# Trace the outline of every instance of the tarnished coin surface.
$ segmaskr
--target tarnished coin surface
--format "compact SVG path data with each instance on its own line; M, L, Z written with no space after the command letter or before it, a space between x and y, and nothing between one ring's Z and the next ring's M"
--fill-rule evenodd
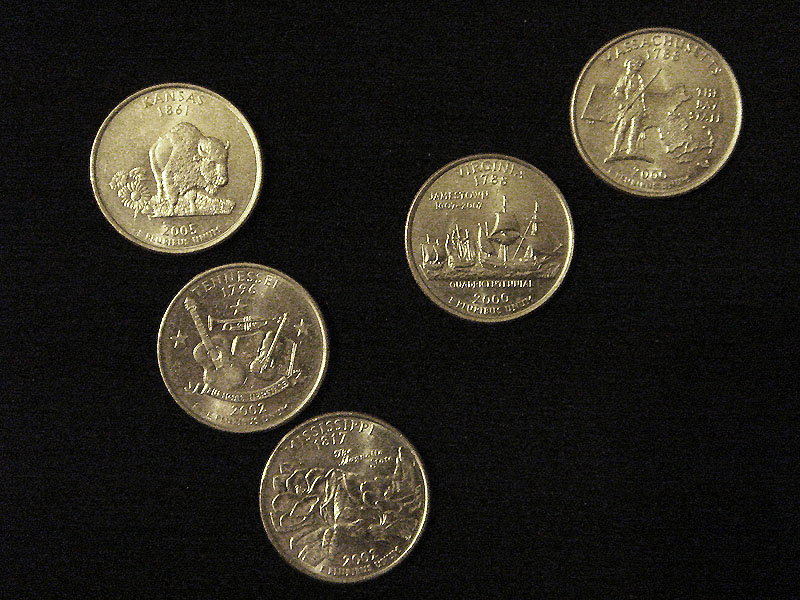
M302 286L281 272L258 264L242 263L221 266L202 273L185 285L170 303L160 326L157 348L159 367L167 389L179 405L192 417L212 427L233 432L248 432L271 429L291 418L309 402L320 386L328 361L328 342L325 326L318 306Z
M553 294L564 278L573 253L574 231L569 210L562 194L549 178L530 164L510 156L487 154L466 157L448 164L428 179L417 194L407 218L405 233L406 254L413 276L425 294L438 305L454 315L470 320L488 322L510 320L529 313L541 305Z
M739 88L730 66L708 43L688 33L674 29L652 28L630 32L609 42L592 57L579 75L571 100L571 127L574 140L581 155L593 172L610 185L634 195L653 197L675 196L696 188L716 174L728 159L736 143L741 126L742 104Z
M322 415L302 423L287 434L273 451L264 469L260 490L260 509L263 523L270 540L283 558L300 571L313 577L332 582L357 582L381 575L405 558L417 542L427 518L429 493L427 478L418 453L401 433L383 421L367 415L348 412L337 412Z
M238 109L220 95L198 86L180 83L170 83L147 88L130 96L115 108L102 124L93 145L90 161L90 177L95 197L102 212L114 228L129 240L148 249L169 253L185 253L200 250L218 243L234 233L250 214L260 192L262 172L260 149L252 128Z

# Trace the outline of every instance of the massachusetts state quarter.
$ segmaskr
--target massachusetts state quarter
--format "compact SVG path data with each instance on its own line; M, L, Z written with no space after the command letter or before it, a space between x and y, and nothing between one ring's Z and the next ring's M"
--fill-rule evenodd
M509 320L525 315L543 304L556 290L565 276L573 253L574 233L571 216L563 195L549 178L530 164L512 157L496 154L468 156L448 164L428 179L417 194L407 218L405 233L406 254L413 276L425 294L438 305L452 314L469 320L488 322Z
M191 84L171 83L145 89L129 97L114 109L101 126L93 145L90 161L90 177L96 200L102 212L114 228L127 239L148 249L169 253L185 253L204 249L226 239L247 219L260 192L262 171L260 150L254 132L240 111L224 98L209 90Z
M195 277L174 297L163 318L158 337L158 362L166 387L179 405L192 417L215 428L235 432L250 432L274 428L292 417L310 401L320 386L328 361L328 342L325 326L317 304L298 283L279 271L256 264L241 263L217 267Z
M356 582L379 576L395 566L411 551L420 536L427 517L429 492L426 474L416 450L400 432L379 419L358 413L338 412L316 417L296 427L281 440L265 465L260 488L260 509L263 523L270 540L283 558L300 571L313 577L332 582Z
M592 171L610 185L634 195L654 197L679 195L700 186L718 172L730 156L739 135L742 117L742 103L738 84L729 65L708 43L692 35L675 29L652 28L633 31L611 41L592 57L579 75L571 100L571 130L579 152Z

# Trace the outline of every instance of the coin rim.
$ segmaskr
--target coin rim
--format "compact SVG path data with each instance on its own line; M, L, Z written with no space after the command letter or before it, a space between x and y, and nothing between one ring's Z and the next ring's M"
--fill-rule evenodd
M271 453L262 472L261 481L259 487L259 508L262 524L272 545L281 557L294 568L307 576L327 582L352 584L370 580L386 573L404 561L417 544L426 526L429 512L430 492L428 476L421 458L416 448L397 428L378 418L364 413L347 411L337 411L320 415L300 423L283 436ZM274 458L283 444L300 429L318 420L341 417L359 418L369 420L385 428L399 439L411 452L418 464L423 480L425 496L422 518L414 538L403 553L399 557L384 568L371 573L353 578L341 579L319 573L309 572L297 558L286 555L274 538L269 524L263 508L264 488L267 475Z
M524 160L508 155L492 153L484 153L463 157L450 162L438 170L426 180L415 196L407 215L404 238L406 257L412 274L418 286L429 299L450 314L471 322L494 323L510 321L524 316L537 309L547 301L561 285L569 269L574 252L575 238L574 225L570 210L563 194L556 184L543 172ZM416 266L413 262L413 253L411 235L412 222L418 205L428 190L441 175L458 165L470 161L491 158L515 162L531 170L536 173L552 186L556 193L566 214L569 236L569 248L564 267L557 280L541 298L531 305L519 311L506 316L498 317L490 317L476 316L464 314L452 308L432 293L420 275Z
M218 430L227 432L244 434L271 430L281 425L294 417L307 406L318 392L326 373L329 360L329 341L326 325L319 307L313 298L304 287L295 280L279 270L256 263L241 262L223 265L209 269L195 276L177 292L168 306L161 320L158 332L157 345L157 355L160 374L167 390L174 400L183 410L197 421ZM278 276L284 279L293 287L300 291L309 303L320 325L322 341L322 362L320 371L312 388L305 399L293 410L287 413L275 422L263 427L258 426L246 429L238 429L207 420L191 411L172 390L165 373L166 368L162 360L162 341L167 318L181 295L197 281L217 271L232 268L257 268Z
M742 100L740 88L733 70L722 55L710 44L698 36L676 28L658 27L649 27L628 32L616 37L605 44L589 58L582 69L576 81L570 100L570 126L573 139L583 161L595 175L607 184L616 189L637 197L667 198L685 194L702 186L717 174L727 163L738 141L742 124ZM582 146L577 130L575 104L578 90L588 69L604 51L622 40L633 36L651 32L664 32L684 36L710 49L719 60L721 65L731 77L736 100L736 125L734 134L725 153L715 167L701 177L694 180L688 185L680 186L666 192L640 191L624 187L608 176L598 167L594 163Z
M185 254L205 250L225 240L238 230L250 216L259 198L262 184L262 156L258 140L250 124L238 107L216 92L195 84L176 82L159 84L142 89L130 95L117 105L105 119L100 127L92 145L89 166L90 181L95 199L102 213L115 230L128 240L141 247L151 251L168 254ZM210 95L223 102L240 121L248 133L253 144L256 162L256 172L253 192L246 208L235 222L222 234L204 242L190 247L162 247L151 244L133 235L125 229L113 218L109 209L104 205L95 176L96 157L100 141L109 123L127 105L144 94L171 87L191 88Z

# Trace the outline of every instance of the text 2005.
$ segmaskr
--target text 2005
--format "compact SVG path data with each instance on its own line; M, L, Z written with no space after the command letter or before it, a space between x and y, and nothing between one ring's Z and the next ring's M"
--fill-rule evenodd
M182 236L193 235L197 233L197 231L193 223L178 225L171 225L162 223L162 235L167 236Z

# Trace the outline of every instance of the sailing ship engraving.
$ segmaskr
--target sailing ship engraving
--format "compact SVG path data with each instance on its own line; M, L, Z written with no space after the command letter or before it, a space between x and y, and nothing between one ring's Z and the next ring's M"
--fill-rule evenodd
M523 276L542 278L556 277L564 263L565 249L544 220L540 218L538 201L534 203L533 212L527 220L520 220L515 212L509 209L507 197L503 194L501 208L494 213L492 219L470 224L473 230L455 223L447 233L443 245L438 238L432 241L429 234L421 245L421 270L430 280L458 280L480 278L496 278L505 279Z

